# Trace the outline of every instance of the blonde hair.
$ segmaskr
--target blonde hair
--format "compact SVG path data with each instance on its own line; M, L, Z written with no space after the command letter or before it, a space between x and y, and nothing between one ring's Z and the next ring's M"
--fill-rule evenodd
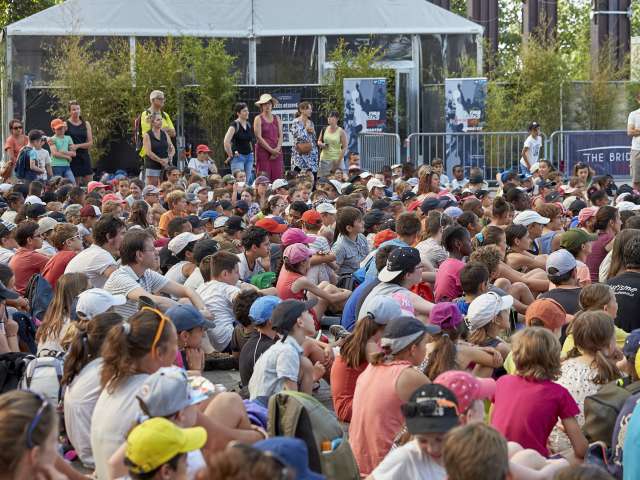
M513 358L516 368L517 374L523 377L532 378L536 380L556 380L560 375L560 361L561 347L557 338L553 335L551 331L541 327L528 327L516 333L513 337L512 350Z
M48 306L42 322L36 333L36 339L38 343L42 343L48 340L57 339L61 333L66 320L70 322L71 308L74 300L80 293L89 288L89 284L88 277L83 273L68 273L62 275L57 281L52 302Z
M179 190L174 190L172 191L166 195L165 199L169 207L171 207L177 203L179 201L186 198L186 194L183 191Z
M78 235L78 230L76 226L72 224L66 223L62 223L55 226L53 234L50 236L50 240L54 247L58 250L63 250L65 245L64 245L66 241Z
M582 288L579 297L579 303L580 307L583 311L602 310L615 298L615 295L612 288L608 285L600 283L593 283Z
M443 451L443 459L447 474L447 478L451 480L505 480L509 472L508 446L504 437L497 431L491 427L482 423L472 423L465 426L456 427L446 435Z

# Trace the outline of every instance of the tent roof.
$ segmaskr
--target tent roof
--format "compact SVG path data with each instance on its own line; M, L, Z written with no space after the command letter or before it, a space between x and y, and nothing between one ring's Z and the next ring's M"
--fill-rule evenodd
M290 0L68 0L62 3L5 27L8 35L45 36L79 35L84 36L160 36L235 37L298 35L424 34L455 33L460 34L479 34L484 30L481 26L424 0L301 0L295 3Z

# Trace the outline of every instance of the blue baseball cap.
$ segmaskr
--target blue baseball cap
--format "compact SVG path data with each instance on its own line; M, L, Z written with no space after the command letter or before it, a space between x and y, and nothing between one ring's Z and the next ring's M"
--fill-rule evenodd
M211 210L207 210L200 215L200 220L205 221L214 220L220 216L220 215L217 211Z
M640 329L635 329L630 332L626 339L622 350L625 357L631 357L637 354L637 352L640 347Z
M269 321L273 311L276 306L281 303L282 300L278 297L274 296L262 296L255 300L250 308L249 315L255 325L263 325Z
M197 327L201 327L205 329L210 329L215 327L214 322L208 320L192 305L181 304L170 308L166 312L166 314L175 325L177 332L192 330Z
M307 446L305 442L299 438L287 437L273 437L258 442L253 445L256 449L270 453L276 457L279 461L285 465L292 467L295 472L294 480L324 480L326 476L313 472L309 467L309 455Z
M283 218L279 216L272 216L274 217L270 217L278 223L281 224L285 224L287 223L284 218Z

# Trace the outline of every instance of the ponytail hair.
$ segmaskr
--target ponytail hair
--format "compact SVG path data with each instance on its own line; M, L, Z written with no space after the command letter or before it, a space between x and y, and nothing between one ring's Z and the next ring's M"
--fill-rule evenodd
M431 353L428 357L427 367L425 372L426 376L432 380L445 371L457 369L457 351L456 342L458 339L460 330L443 330L442 332L433 336L435 340L435 344Z
M615 334L615 330L613 320L608 314L603 311L585 311L578 314L572 322L572 327L574 342L574 346L568 353L567 358L574 358L586 353L594 356L593 366L597 369L597 373L593 380L595 384L601 385L619 378L621 374L614 362L607 358L602 352L605 349L610 345Z
M385 326L378 324L368 315L363 318L359 319L354 328L353 333L346 338L340 349L340 354L349 368L357 368L367 360L366 351L367 341Z
M122 323L123 319L122 316L114 312L108 312L96 315L90 319L78 321L75 331L75 335L71 341L69 349L64 361L64 371L61 383L62 385L69 386L84 367L93 360L100 357L101 348L109 331L115 326Z
M175 328L170 320L165 317L159 312L150 308L143 308L123 323L110 329L106 337L102 351L103 364L101 378L101 384L109 393L113 393L122 382L132 375L137 374L137 364L142 358L151 353L154 347L161 352L167 348L171 334Z
M0 463L3 467L2 474L14 479L19 465L28 450L37 446L43 446L53 430L57 428L57 416L55 406L50 403L46 403L43 408L43 400L37 395L29 391L13 390L0 395ZM43 409L37 422L33 421L42 407Z

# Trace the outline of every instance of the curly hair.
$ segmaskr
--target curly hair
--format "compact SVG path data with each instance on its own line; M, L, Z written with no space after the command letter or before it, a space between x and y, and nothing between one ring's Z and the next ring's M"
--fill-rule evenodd
M478 248L472 252L469 258L469 262L477 262L485 265L488 271L490 276L494 275L497 271L502 260L502 254L496 245L488 245Z
M552 332L542 327L527 327L514 335L512 345L513 358L518 376L542 380L556 380L560 375L560 361L561 347L559 342Z
M233 299L232 307L235 318L242 326L247 327L252 324L249 314L250 309L252 305L259 297L263 296L259 291L251 289L252 290L243 290Z

